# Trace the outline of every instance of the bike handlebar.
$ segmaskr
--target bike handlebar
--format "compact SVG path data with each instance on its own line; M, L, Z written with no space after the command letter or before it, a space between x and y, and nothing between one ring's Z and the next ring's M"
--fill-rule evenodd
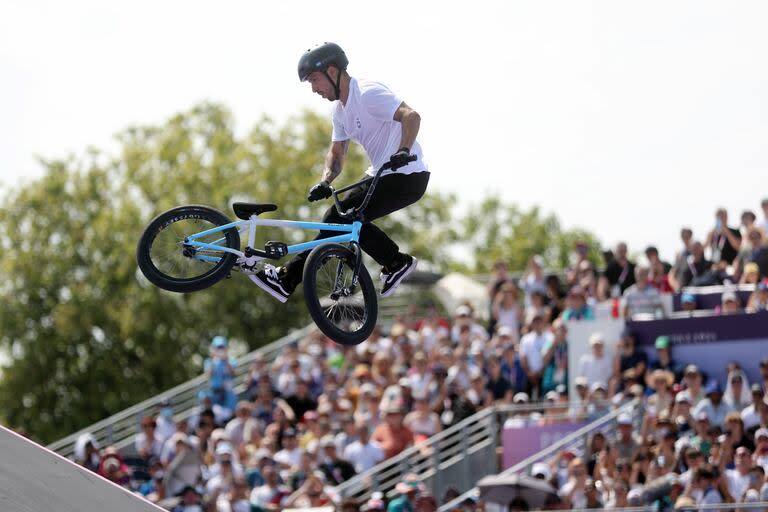
M373 177L368 177L360 181L337 190L332 188L332 193L337 211L342 218L347 219L353 218L363 211L366 207L378 182L383 171L390 169L394 171L412 162L417 160L417 155L410 155L405 164L395 167L390 160L381 166ZM347 212L342 212L342 208L338 196L339 193L363 186L370 183L364 199L360 206L351 208Z

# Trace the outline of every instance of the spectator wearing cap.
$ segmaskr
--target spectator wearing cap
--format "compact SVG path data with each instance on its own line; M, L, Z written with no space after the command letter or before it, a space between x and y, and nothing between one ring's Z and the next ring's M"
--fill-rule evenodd
M551 343L553 339L552 333L545 329L544 318L540 315L536 315L529 326L529 332L523 336L520 343L521 363L523 370L525 371L528 383L528 392L535 397L539 396L541 388L541 380L543 375L544 365L544 347Z
M706 385L705 390L706 398L699 403L694 410L694 417L704 411L713 426L723 426L728 413L733 412L733 408L726 403L723 399L722 389L716 380L712 379Z
M677 432L681 434L687 435L694 426L694 420L692 414L692 409L690 400L685 393L676 393L674 400L674 404L672 408L671 417L675 424Z
M130 485L130 469L126 464L118 451L114 446L109 446L103 451L99 468L97 472L101 476L114 483L120 486L128 488Z
M239 464L235 464L233 450L230 442L222 442L217 445L215 452L216 463L215 468L211 468L211 475L206 484L206 493L216 497L229 492L231 488L235 476L242 476L243 471Z
M158 457L151 457L147 464L147 469L149 477L147 481L142 483L139 487L138 492L152 502L155 503L165 499L165 487L163 481L165 474L163 464Z
M611 296L618 297L622 295L631 285L635 283L635 264L628 259L628 249L626 243L620 241L616 246L611 258L607 262L603 276L607 279L611 292Z
M751 403L750 389L748 379L744 371L739 368L735 368L728 373L724 397L724 401L734 410L739 413Z
M159 413L156 418L156 434L158 438L165 440L169 438L176 430L176 425L173 418L173 408L171 402L167 399L163 399L158 403Z
M758 283L755 290L751 293L747 303L746 312L751 313L764 312L768 310L768 277Z
M235 374L236 359L229 356L227 338L223 336L215 336L210 343L209 357L204 362L203 368L208 380L215 413L223 421L228 419L232 416L238 399L233 391L233 385Z
M244 400L238 402L235 411L235 417L226 424L225 430L233 446L240 447L244 441L244 433L248 425L252 429L256 422L252 415L253 408L250 402Z
M398 454L414 443L414 437L412 431L403 424L403 414L402 405L392 401L384 411L384 422L377 427L370 438L379 445L384 452L386 458L390 458Z
M320 442L320 447L322 451L322 461L318 469L322 471L326 478L326 482L331 485L336 486L353 477L356 473L352 464L348 461L339 457L336 448L334 437L331 435L326 435Z
M455 344L459 344L463 331L465 337L468 337L470 341L475 339L479 339L485 341L488 339L488 331L475 321L473 310L470 304L464 303L457 307L454 314L454 321L451 330L451 341Z
M639 446L638 442L635 438L633 433L634 427L631 415L627 413L621 413L617 419L617 433L616 438L611 445L616 449L619 459L631 460Z
M417 475L413 474L407 474L401 482L396 485L395 491L400 495L390 502L387 508L387 512L410 512L415 510L415 506L417 495L426 491L424 484L419 480Z
M588 305L586 291L580 286L575 286L570 289L566 298L566 307L562 314L563 320L594 320L594 313L591 307Z
M618 349L613 361L614 369L613 377L615 389L623 389L621 380L621 376L629 369L633 369L635 377L640 383L644 382L646 372L648 365L648 359L646 353L636 347L635 333L630 328L626 328L621 332L618 345Z
M762 427L755 431L754 440L755 438L755 451L753 459L754 463L764 468L768 472L768 447L768 428Z
M749 430L760 424L760 416L758 412L763 402L764 396L762 387L759 383L755 383L750 386L750 388L752 403L742 410L741 415L745 430Z
M492 403L492 398L486 387L486 381L482 371L477 366L470 369L470 386L466 394L467 399L479 410Z
M357 440L357 432L354 419L350 411L344 411L339 420L341 424L341 431L336 434L335 439L337 453L344 455L345 448Z
M515 340L517 340L516 333L519 332L523 314L522 309L519 303L519 291L513 281L503 283L493 300L491 307L491 316L492 320L489 326L489 332L492 333L497 329L501 327L506 327L512 330L515 334Z
M135 444L136 452L145 460L152 456L159 457L162 452L164 439L160 438L156 431L157 424L154 416L144 416L141 421L141 432L135 436Z
M649 274L649 267L642 265L635 267L635 278L636 282L623 293L622 300L624 304L624 317L630 319L636 316L662 318L664 315L663 307L658 289L648 284Z
M594 333L589 337L590 352L581 356L579 363L579 370L578 375L586 378L588 387L598 382L606 383L611 379L613 368L613 364L611 358L605 354L605 343L602 333Z
M166 469L165 484L167 495L177 495L184 487L195 485L202 476L201 468L202 464L202 459L199 445L193 443L189 436L181 432L176 432L171 439L174 444L174 455Z
M721 297L721 301L720 314L724 315L728 315L737 314L742 312L740 300L734 291L730 290L727 290L722 293Z
M383 460L385 456L383 451L379 444L370 440L370 426L365 422L362 421L355 424L357 439L346 448L343 453L344 458L350 462L357 473L362 473L370 469Z
M567 327L562 319L556 319L552 325L553 339L544 349L543 364L544 362L544 371L542 379L542 391L545 393L554 390L559 386L568 384L568 356Z
M671 351L671 339L667 336L660 336L656 338L654 345L656 352L656 358L651 361L650 365L650 369L653 370L659 369L671 372L674 376L676 382L681 380L683 375L683 367L676 361L672 358Z
M690 402L691 406L695 409L698 405L706 396L705 392L702 385L703 379L701 372L697 366L693 364L690 364L685 367L683 375L683 383L685 388L682 392L687 396Z
M696 297L694 294L687 292L683 292L680 297L681 310L689 316L692 316L697 309L697 302Z

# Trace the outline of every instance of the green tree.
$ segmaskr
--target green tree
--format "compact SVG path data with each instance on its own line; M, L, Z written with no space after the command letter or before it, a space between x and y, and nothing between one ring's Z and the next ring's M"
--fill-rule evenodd
M256 348L309 321L301 296L281 305L239 276L202 292L184 295L165 292L150 285L138 274L134 248L143 228L153 216L176 205L194 203L212 205L232 217L230 205L235 199L277 203L279 218L318 219L328 203L306 204L306 191L318 178L331 133L328 119L307 111L280 126L265 117L243 138L236 137L231 114L219 105L206 103L171 118L161 126L132 127L117 136L121 151L112 156L93 149L80 158L42 162L46 172L41 179L6 194L0 209L0 271L5 278L0 286L0 351L11 356L0 377L0 419L47 443L198 374L211 336L221 333ZM440 228L451 220L445 200L431 195L401 214L382 223L402 245L435 262L449 261L439 242L451 233ZM360 149L352 149L341 184L358 180L366 162ZM260 238L293 241L288 233L267 231ZM299 231L299 240L314 234Z
M498 195L486 198L477 205L472 205L461 223L461 238L474 256L468 270L479 273L488 273L496 260L505 260L512 270L520 271L525 269L529 258L536 254L542 255L548 268L553 269L562 269L566 267L576 241L582 240L588 243L590 248L590 260L599 261L600 244L595 236L586 230L578 229L564 230L554 214L543 214L537 206L526 211L515 205L504 203Z

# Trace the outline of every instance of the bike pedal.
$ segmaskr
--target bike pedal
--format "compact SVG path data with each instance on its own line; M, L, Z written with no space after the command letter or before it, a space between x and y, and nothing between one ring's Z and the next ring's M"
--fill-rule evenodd
M265 243L265 252L267 257L271 259L278 259L288 254L288 247L285 243L277 241L269 241Z

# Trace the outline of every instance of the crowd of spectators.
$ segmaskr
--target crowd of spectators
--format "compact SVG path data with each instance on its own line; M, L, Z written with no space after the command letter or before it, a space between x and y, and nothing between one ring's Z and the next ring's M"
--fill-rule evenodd
M156 414L144 418L134 446L136 456L126 457L110 446L100 450L92 436L79 439L76 455L79 463L175 512L186 511L242 512L329 505L342 510L434 510L437 501L410 475L397 487L398 498L388 503L379 492L366 503L343 502L334 493L335 486L495 403L563 402L563 413L596 418L607 411L603 403L636 396L646 401L642 425L628 433L623 425L620 439L593 440L591 453L575 459L566 452L546 467L544 476L558 487L562 506L618 506L661 477L679 474L679 496L711 501L714 487L723 501L747 499L744 489L760 491L760 486L728 487L733 470L744 476L743 447L749 450L748 476L762 474L768 461L768 434L768 407L762 399L768 379L768 360L760 364L765 381L746 388L746 374L732 367L724 393L695 368L677 363L671 356L668 338L656 340L657 358L652 360L635 348L632 332L623 333L616 352L609 354L599 333L589 338L590 352L579 360L578 368L568 368L568 320L592 320L597 302L614 301L618 315L657 317L664 314L658 296L692 285L745 282L758 284L747 308L753 311L765 309L768 297L767 236L752 215L742 215L747 242L738 229L728 228L726 212L718 210L719 223L700 245L689 230L682 230L684 248L671 264L660 259L655 247L646 248L644 264L630 261L625 243L606 254L605 271L597 273L585 243L576 244L573 261L564 278L545 274L543 258L534 255L521 279L512 279L503 261L496 264L488 285L490 311L480 313L464 302L448 317L431 304L405 312L385 334L377 328L371 338L356 347L342 347L317 333L289 346L270 364L257 356L250 367L245 394L238 399L233 388L236 364L223 337L214 337L204 366L210 385L193 416L175 420L171 404L162 404ZM575 372L575 401L567 409L569 372ZM768 200L763 205L768 220Z
M583 455L565 449L551 460L533 465L531 475L549 482L557 495L544 509L593 508L608 509L651 505L658 511L696 505L768 501L768 376L768 358L759 362L760 381L749 384L746 372L735 363L728 363L725 387L693 365L683 365L671 357L669 339L661 335L656 342L656 355L649 364L646 358L636 358L628 348L621 358L629 361L630 368L621 373L618 387L607 396L616 406L631 398L641 400L637 418L628 413L619 415L615 431L593 434Z

